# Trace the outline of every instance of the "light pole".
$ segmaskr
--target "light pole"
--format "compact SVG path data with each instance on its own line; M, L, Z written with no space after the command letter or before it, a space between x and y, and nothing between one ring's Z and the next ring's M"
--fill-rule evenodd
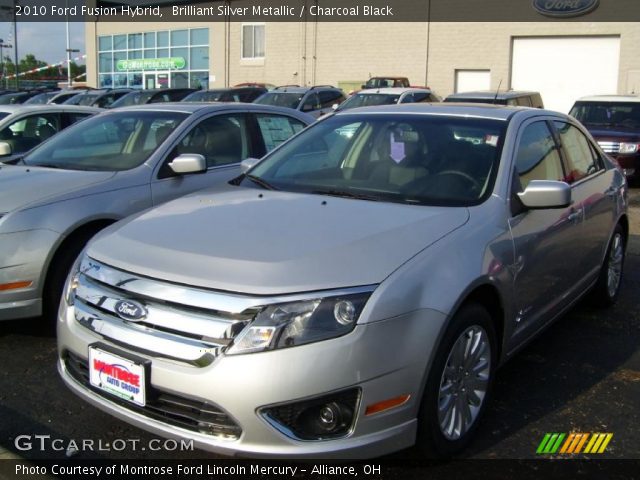
M66 49L67 55L67 68L68 86L69 90L72 86L72 82L71 65L71 53L75 53L81 51L78 49L72 49L68 48Z
M5 87L7 85L6 74L5 75L4 64L4 53L3 53L5 48L14 48L9 44L5 44L3 39L0 39L0 85L4 79L5 83Z
M14 40L14 48L15 68L16 90L20 89L19 88L19 75L18 52L18 43L17 20L17 16L16 12L17 10L18 0L13 0L13 7L5 6L0 6L0 10L8 10L13 12L13 18Z

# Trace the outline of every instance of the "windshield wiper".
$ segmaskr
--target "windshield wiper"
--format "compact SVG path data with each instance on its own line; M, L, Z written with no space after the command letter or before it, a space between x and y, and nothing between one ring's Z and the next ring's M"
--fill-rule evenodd
M249 174L245 174L245 178L249 179L249 180L263 188L269 190L278 190L275 187L263 179L259 177Z
M344 198L348 198L364 200L377 201L381 201L381 199L375 196L361 193L357 193L339 190L314 190L309 193L314 194L332 196Z

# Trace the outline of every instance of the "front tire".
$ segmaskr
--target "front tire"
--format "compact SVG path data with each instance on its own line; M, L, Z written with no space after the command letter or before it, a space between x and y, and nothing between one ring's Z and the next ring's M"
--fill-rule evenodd
M495 330L491 316L483 306L474 303L463 306L454 316L438 348L426 385L420 410L418 438L419 446L425 453L439 457L451 455L464 449L470 441L489 402L497 359L497 350Z

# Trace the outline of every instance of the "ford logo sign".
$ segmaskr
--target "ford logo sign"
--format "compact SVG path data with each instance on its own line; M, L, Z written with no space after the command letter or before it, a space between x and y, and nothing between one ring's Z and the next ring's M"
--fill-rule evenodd
M597 8L599 4L599 0L533 0L533 8L543 15L553 17L570 17L583 15L588 13Z
M118 316L124 320L132 322L138 322L146 318L147 314L146 308L141 304L137 302L129 300L121 300L116 303L114 308L115 312Z

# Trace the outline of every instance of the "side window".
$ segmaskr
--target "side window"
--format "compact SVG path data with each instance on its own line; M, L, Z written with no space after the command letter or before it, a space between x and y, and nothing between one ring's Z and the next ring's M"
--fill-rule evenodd
M293 118L285 116L261 114L257 114L256 117L261 135L267 153L303 129L306 126L301 122Z
M34 115L17 121L4 128L0 133L0 140L8 142L11 146L13 152L23 152L29 150L52 136L60 130L60 119L58 114L47 114L45 115Z
M417 103L428 102L430 101L429 94L422 92L418 92L411 95L413 95L413 101Z
M63 114L64 118L64 122L66 126L69 126L77 122L87 118L91 116L91 114L85 113L69 112L71 113L67 113Z
M304 102L301 109L303 112L308 111L316 110L320 108L319 105L319 101L318 97L316 93L312 93L307 96L307 97L304 101Z
M519 106L530 107L532 106L531 99L528 97L518 97L517 100L517 102Z
M249 156L249 148L250 140L247 125L247 119L245 114L230 114L210 117L202 121L191 130L177 145L175 154L170 157L188 153L196 153L205 156L208 168L224 165L238 163Z
M524 190L531 180L563 180L564 175L560 156L555 142L546 122L540 121L526 126L517 148L515 164L522 188Z
M560 138L567 161L567 173L565 180L569 184L576 182L597 171L601 168L598 157L596 156L587 139L577 128L570 124L565 122L556 121L554 124L559 134Z
M328 90L329 91L322 91L319 93L319 97L321 108L329 108L336 103L340 103L341 96L340 92Z
M506 101L506 103L507 105L512 106L518 106L518 104L517 99L513 98L511 98Z

